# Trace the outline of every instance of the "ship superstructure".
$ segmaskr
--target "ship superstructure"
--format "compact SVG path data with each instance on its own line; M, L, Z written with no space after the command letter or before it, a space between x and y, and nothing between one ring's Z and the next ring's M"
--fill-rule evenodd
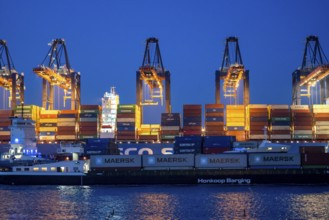
M36 139L35 127L35 123L33 120L17 117L13 117L12 120L12 124L10 127L11 132L11 136L10 147L9 152L2 155L2 159L25 159L29 158L34 157L37 155Z
M111 87L111 91L109 92L105 92L105 93L102 99L102 118L101 135L100 133L101 138L114 138L116 126L117 111L117 107L119 103L119 95L115 92L115 87Z

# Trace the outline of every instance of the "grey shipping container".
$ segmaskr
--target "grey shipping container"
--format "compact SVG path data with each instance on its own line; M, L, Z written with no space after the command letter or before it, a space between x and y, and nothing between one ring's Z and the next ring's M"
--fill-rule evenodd
M251 167L254 166L285 166L296 165L300 166L301 162L300 154L279 153L252 153L254 154L249 154L249 164Z
M153 167L153 168L158 167L165 167L169 168L176 167L194 167L194 155L192 154L185 154L183 155L144 155L143 158L143 166L144 168L148 168Z
M142 164L141 156L137 155L91 155L90 160L90 167L93 168L141 168L141 164Z
M219 154L217 155L197 155L195 158L195 167L198 168L204 169L213 168L222 168L233 169L246 168L247 166L247 155L245 154Z

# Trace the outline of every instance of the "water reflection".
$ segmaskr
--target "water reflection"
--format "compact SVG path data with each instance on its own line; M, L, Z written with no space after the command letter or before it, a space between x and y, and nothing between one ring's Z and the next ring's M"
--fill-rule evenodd
M329 203L329 187L285 186L263 186L241 187L203 186L136 186L132 187L126 186L97 186L89 187L67 186L0 186L0 219L98 219L193 219L294 219L329 219L328 209Z
M329 219L329 211L328 207L329 197L329 193L322 193L320 194L312 194L292 195L290 201L289 206L291 211L290 214L292 219Z
M175 214L174 212L177 205L177 202L174 196L166 194L160 193L143 193L136 198L137 202L135 210L135 213L142 217L140 218L143 219L150 219L154 220L161 219L174 219Z
M214 202L213 213L213 218L228 219L240 219L252 216L253 214L252 203L254 200L254 194L253 196L251 192L222 192L213 195Z

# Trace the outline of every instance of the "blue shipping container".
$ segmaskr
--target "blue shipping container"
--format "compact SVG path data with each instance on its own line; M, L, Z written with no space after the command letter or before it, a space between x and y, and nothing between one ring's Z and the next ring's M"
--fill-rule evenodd
M209 116L205 118L205 121L210 122L223 122L224 121L224 117L209 117Z
M201 116L199 117L184 117L183 119L184 123L187 122L201 122L202 121L202 117Z
M123 126L128 126L135 127L135 122L117 122L117 125L118 127Z
M123 127L119 126L117 128L118 131L135 131L135 127L129 126L123 126L125 127L121 126Z
M234 136L205 136L204 139L203 147L209 148L214 147L232 147L233 143L234 142L236 141L236 137Z

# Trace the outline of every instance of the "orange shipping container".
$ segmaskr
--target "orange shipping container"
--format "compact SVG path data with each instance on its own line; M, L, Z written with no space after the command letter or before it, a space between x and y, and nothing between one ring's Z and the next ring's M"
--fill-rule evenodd
M206 109L211 108L224 108L224 104L205 104L205 108L208 108Z

